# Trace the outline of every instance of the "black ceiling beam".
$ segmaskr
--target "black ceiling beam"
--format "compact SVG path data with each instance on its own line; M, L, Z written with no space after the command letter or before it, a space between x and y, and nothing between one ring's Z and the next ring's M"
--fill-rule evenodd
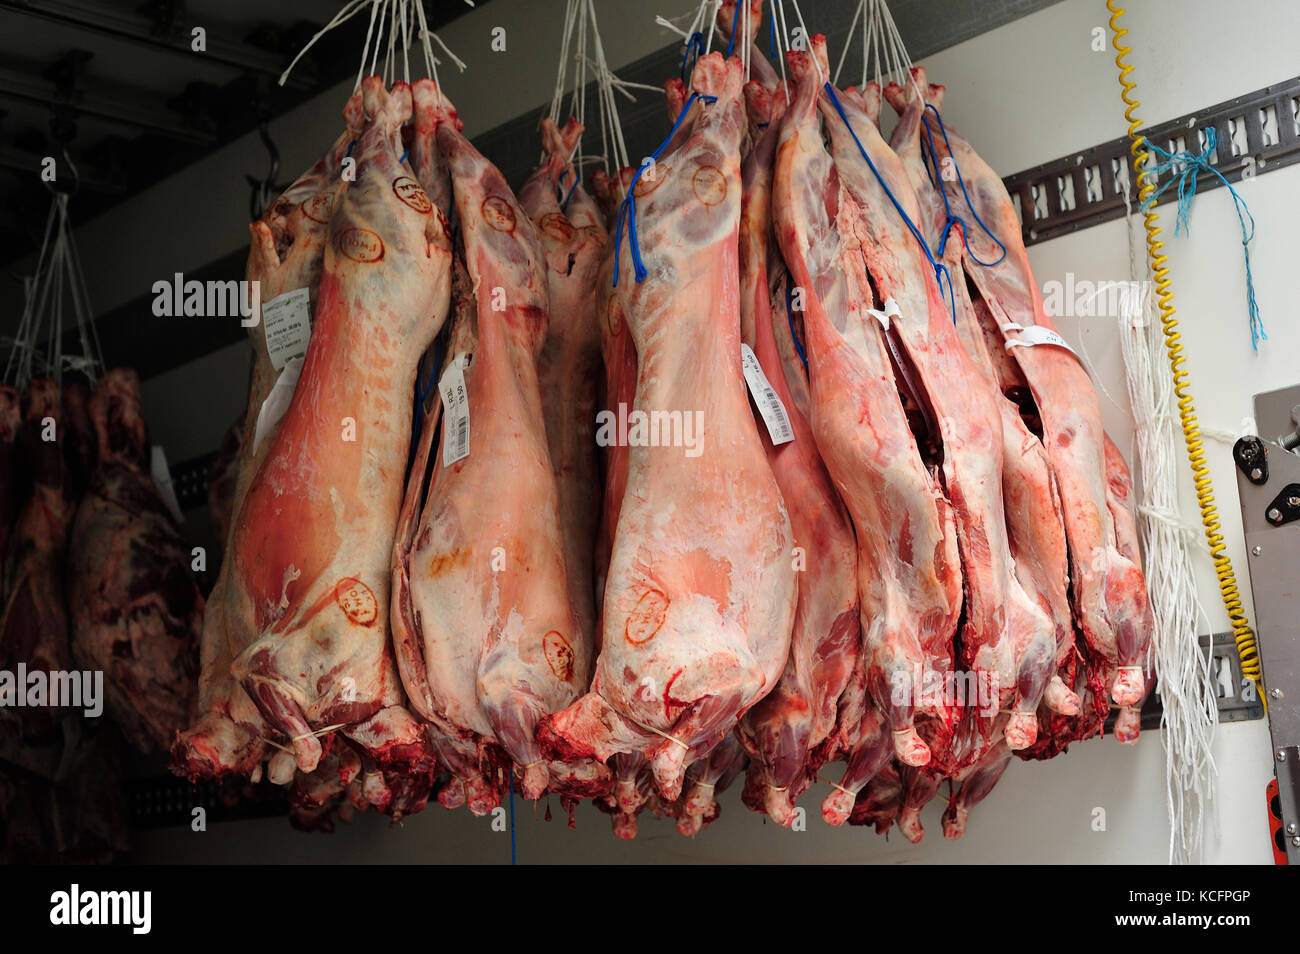
M187 56L202 56L207 61L238 71L251 71L278 78L287 62L284 57L250 44L245 39L225 36L200 22L178 24L171 18L160 19L135 10L124 10L99 0L0 0L0 9L145 46L151 49ZM303 89L313 86L315 79L309 71L290 75L285 85ZM200 54L191 50L191 29L197 26L206 30L205 51Z
M209 146L216 139L212 133L188 126L178 117L173 120L165 118L173 113L164 102L132 99L78 89L69 102L61 93L60 83L47 78L38 78L16 69L0 67L0 97L27 101L47 105L66 103L82 114L96 117L164 136L171 139Z

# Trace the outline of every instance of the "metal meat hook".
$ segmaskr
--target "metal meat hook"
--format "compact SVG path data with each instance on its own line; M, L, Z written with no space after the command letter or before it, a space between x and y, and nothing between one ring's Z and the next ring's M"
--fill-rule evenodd
M251 175L244 176L252 188L250 198L250 219L255 220L261 217L279 190L276 185L280 164L279 152L271 137L267 120L262 118L258 126L258 133L270 156L270 163L266 177L260 180Z

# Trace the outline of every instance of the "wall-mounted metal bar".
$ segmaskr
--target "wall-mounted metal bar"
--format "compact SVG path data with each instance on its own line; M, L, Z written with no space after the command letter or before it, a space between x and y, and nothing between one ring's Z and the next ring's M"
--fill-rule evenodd
M1198 156L1203 147L1201 132L1209 127L1216 130L1217 146L1210 163L1230 182L1237 182L1245 175L1259 175L1300 161L1300 76L1143 130L1149 140L1166 151L1176 152L1184 148ZM1026 246L1117 218L1125 214L1124 185L1130 189L1130 200L1136 208L1136 190L1132 180L1128 137L1122 137L1003 178L1009 194L1018 197L1023 239ZM1199 192L1221 187L1219 178L1202 172L1197 183ZM1073 183L1073 202L1067 207L1062 204L1061 182ZM1159 200L1160 204L1176 199L1176 190L1170 189ZM1037 193L1046 201L1033 201Z

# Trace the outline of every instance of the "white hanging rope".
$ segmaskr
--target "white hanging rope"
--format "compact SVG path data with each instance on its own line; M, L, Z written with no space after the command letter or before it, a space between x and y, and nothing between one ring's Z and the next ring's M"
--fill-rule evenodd
M60 383L63 368L74 367L86 371L92 382L103 365L102 354L68 214L69 194L57 193L51 205L34 275L25 283L26 293L24 306L5 366L4 381L22 388L35 376L38 337L44 331L46 337L41 371ZM63 348L64 318L70 311L81 343L82 355L65 355ZM75 168L65 153L65 158L75 177Z
M1200 647L1197 632L1203 614L1193 572L1191 539L1201 536L1180 518L1178 503L1178 421L1172 379L1161 370L1162 340L1148 283L1139 284L1138 275L1146 276L1145 268L1139 268L1131 206L1126 219L1132 282L1121 296L1120 340L1133 417L1141 503L1138 510L1145 559L1144 566L1155 626L1151 652L1163 706L1161 737L1166 756L1167 810L1170 822L1170 862L1184 864L1201 860L1208 803L1214 798L1216 772L1211 742L1217 722L1217 690L1206 653ZM1138 287L1145 290L1138 295L1129 293Z
M873 64L876 83L883 87L887 79L894 78L901 84L911 83L924 100L924 93L911 73L912 62L900 32L888 8L886 0L860 0L834 74L833 84L839 86L839 77L854 39L854 33L860 19L862 23L861 43L862 69L860 88L865 88Z
M370 18L365 41L360 54L360 63L353 89L359 88L364 75L374 75L378 67L385 29L388 34L388 46L384 61L383 77L387 83L394 75L397 63L399 32L404 79L410 83L409 55L411 40L411 20L419 26L415 36L423 49L427 74L437 83L437 59L434 55L430 41L436 42L460 71L466 70L466 64L452 52L439 36L428 29L422 0L349 0L327 24L315 33L280 76L278 83L283 85L298 62L324 35L369 8ZM468 6L474 7L473 0L463 0ZM439 96L441 100L441 87L439 83Z

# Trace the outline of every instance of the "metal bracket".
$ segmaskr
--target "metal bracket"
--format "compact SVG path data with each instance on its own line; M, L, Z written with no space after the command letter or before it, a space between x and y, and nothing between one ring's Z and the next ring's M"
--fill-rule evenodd
M1170 152L1202 153L1204 129L1215 128L1217 147L1210 161L1230 183L1300 161L1300 77L1294 77L1208 108L1142 129L1142 133L1152 142ZM1002 181L1018 207L1026 246L1124 216L1126 190L1135 209L1138 196L1131 178L1130 140L1122 137L1005 177ZM1223 186L1217 177L1202 172L1197 181L1198 192ZM1174 189L1161 196L1158 204L1177 199Z
M1255 396L1255 416L1261 434L1283 434L1277 441L1242 439L1234 450L1239 462L1243 445L1257 445L1267 462L1265 481L1259 481L1238 466L1237 480L1252 586L1258 650L1266 684L1270 733L1276 768L1284 847L1289 864L1300 864L1300 601L1300 521L1286 520L1282 509L1300 489L1300 456L1286 448L1285 434L1294 432L1291 410L1300 402L1300 386ZM1260 463L1257 453L1252 463Z

